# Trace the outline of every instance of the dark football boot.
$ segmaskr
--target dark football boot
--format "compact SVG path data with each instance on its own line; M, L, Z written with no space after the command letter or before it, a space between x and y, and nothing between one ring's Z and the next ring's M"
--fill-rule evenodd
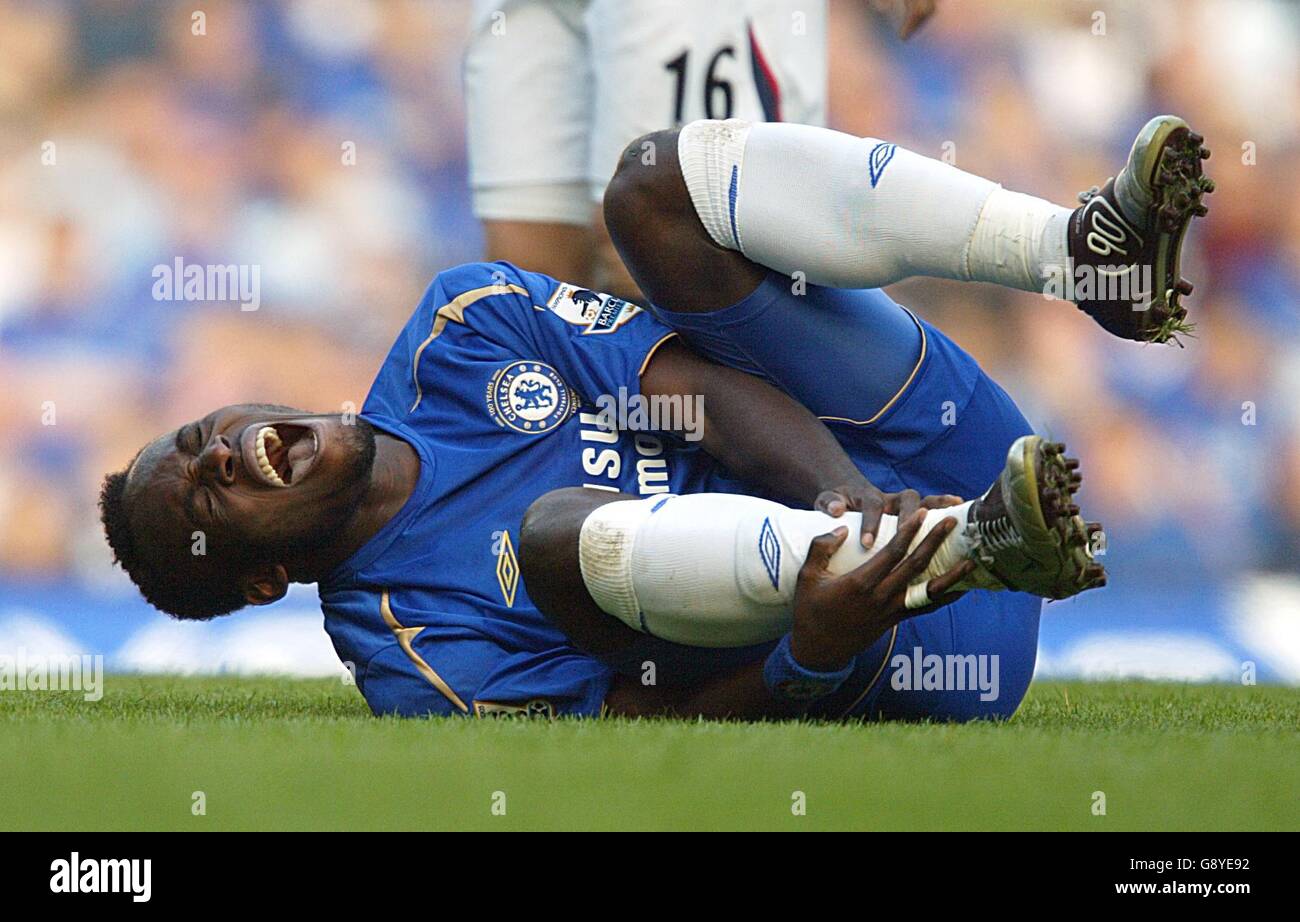
M1208 213L1202 197L1215 189L1212 181L1203 175L1201 161L1211 156L1202 136L1191 131L1183 119L1165 114L1149 121L1135 140L1126 163L1117 176L1079 196L1082 205L1071 214L1068 235L1069 254L1075 274L1075 303L1109 332L1125 339L1157 343L1174 342L1194 329L1179 299L1192 292L1192 284L1180 276L1180 253L1190 220Z

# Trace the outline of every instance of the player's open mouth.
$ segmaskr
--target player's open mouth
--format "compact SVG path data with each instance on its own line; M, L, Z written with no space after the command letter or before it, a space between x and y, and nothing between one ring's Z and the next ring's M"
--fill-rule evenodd
M248 426L241 438L241 447L245 468L257 479L270 486L284 488L301 482L313 466L319 453L320 441L315 426L278 422L273 424L255 424Z

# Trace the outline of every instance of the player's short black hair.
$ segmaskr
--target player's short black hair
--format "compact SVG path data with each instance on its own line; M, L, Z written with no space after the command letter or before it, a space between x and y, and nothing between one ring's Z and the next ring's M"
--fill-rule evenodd
M99 506L106 537L116 560L151 605L178 619L207 620L230 613L248 604L235 573L199 572L200 568L194 567L185 572L173 565L165 565L152 558L140 545L132 528L127 490L128 468L106 475L101 489Z

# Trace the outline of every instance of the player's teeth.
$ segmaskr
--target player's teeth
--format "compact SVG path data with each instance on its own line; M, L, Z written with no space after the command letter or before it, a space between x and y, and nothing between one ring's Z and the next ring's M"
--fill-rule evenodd
M275 429L268 426L259 430L255 439L255 451L260 469L270 482L281 487L287 486L270 461L268 455L267 442L273 448L283 444Z

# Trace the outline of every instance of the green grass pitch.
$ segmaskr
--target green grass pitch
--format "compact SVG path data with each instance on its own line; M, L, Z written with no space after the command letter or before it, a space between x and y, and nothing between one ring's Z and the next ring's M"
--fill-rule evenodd
M355 689L332 681L108 676L102 701L85 703L78 693L3 692L0 701L0 828L9 829L776 829L1022 829L1079 830L1300 828L1300 689L1139 683L1036 683L1015 719L999 725L753 725L693 722L465 720L407 721L371 718ZM194 793L202 791L207 813L193 815ZM1105 795L1105 816L1093 814L1097 791ZM799 791L807 812L795 815Z

